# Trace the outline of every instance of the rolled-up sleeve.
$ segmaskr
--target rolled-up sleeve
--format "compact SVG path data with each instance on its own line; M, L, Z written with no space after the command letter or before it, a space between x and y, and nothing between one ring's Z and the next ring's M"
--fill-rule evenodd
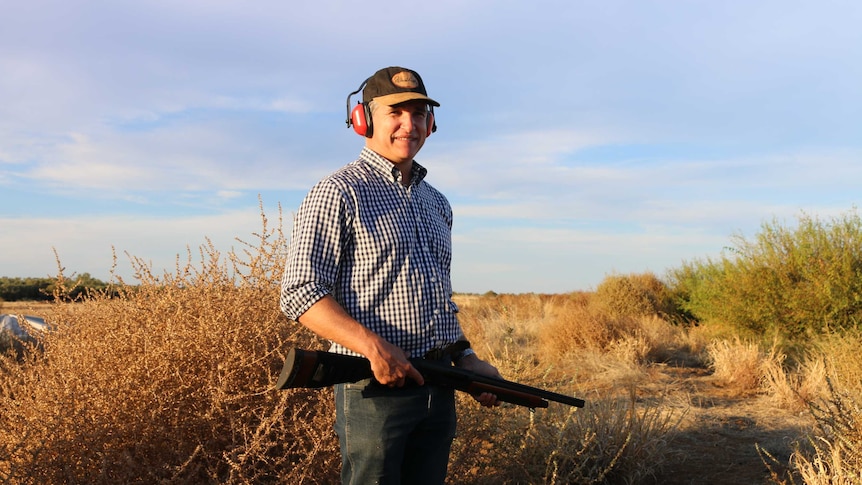
M324 179L309 192L295 215L282 281L280 297L280 308L289 319L296 320L315 303L328 294L332 293L338 274L341 259L345 253L344 246L348 244L350 217L346 199L342 190L330 179Z

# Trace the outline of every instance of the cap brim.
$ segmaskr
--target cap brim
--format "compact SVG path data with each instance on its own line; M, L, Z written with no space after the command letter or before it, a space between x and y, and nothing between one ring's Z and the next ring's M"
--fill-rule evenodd
M396 93L372 98L376 102L388 106L393 106L405 102L415 100L422 100L435 107L440 107L439 103L432 99L419 93L411 92L403 92L401 93Z

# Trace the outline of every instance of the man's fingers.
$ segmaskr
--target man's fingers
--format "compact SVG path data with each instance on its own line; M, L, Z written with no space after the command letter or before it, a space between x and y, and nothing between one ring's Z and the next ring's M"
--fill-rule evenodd
M481 406L486 407L495 407L501 404L496 395L488 392L484 392L474 398L479 402Z
M411 364L407 372L407 378L408 378L414 381L419 385L424 385L424 379L420 372L414 367Z
M388 364L386 368L379 373L375 372L375 377L380 384L392 387L403 387L409 379L420 385L424 385L424 379L420 372L408 362L400 363L394 362Z

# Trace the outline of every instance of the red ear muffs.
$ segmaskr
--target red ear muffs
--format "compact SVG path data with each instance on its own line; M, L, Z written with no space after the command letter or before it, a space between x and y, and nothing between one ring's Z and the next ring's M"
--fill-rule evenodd
M371 138L373 132L373 128L371 122L372 118L367 105L363 103L358 103L353 109L351 113L351 123L355 132L360 135Z

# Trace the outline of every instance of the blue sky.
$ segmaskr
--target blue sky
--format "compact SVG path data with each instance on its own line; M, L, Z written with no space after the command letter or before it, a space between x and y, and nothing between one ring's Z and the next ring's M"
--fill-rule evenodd
M456 292L554 293L593 289L608 275L652 271L660 276L687 261L719 256L735 234L751 237L773 218L792 226L801 213L829 218L855 210L862 184L862 4L856 1L470 1L400 2L378 1L119 1L37 0L0 3L0 276L48 276L56 274L55 249L65 270L109 279L114 247L119 257L117 275L132 277L128 254L169 270L208 239L225 252L260 229L259 196L271 221L281 203L288 232L292 213L314 181L355 158L364 140L345 127L347 95L378 68L396 64L418 70L440 107L436 111L439 128L416 158L429 169L429 181L448 196L455 212L453 286Z

